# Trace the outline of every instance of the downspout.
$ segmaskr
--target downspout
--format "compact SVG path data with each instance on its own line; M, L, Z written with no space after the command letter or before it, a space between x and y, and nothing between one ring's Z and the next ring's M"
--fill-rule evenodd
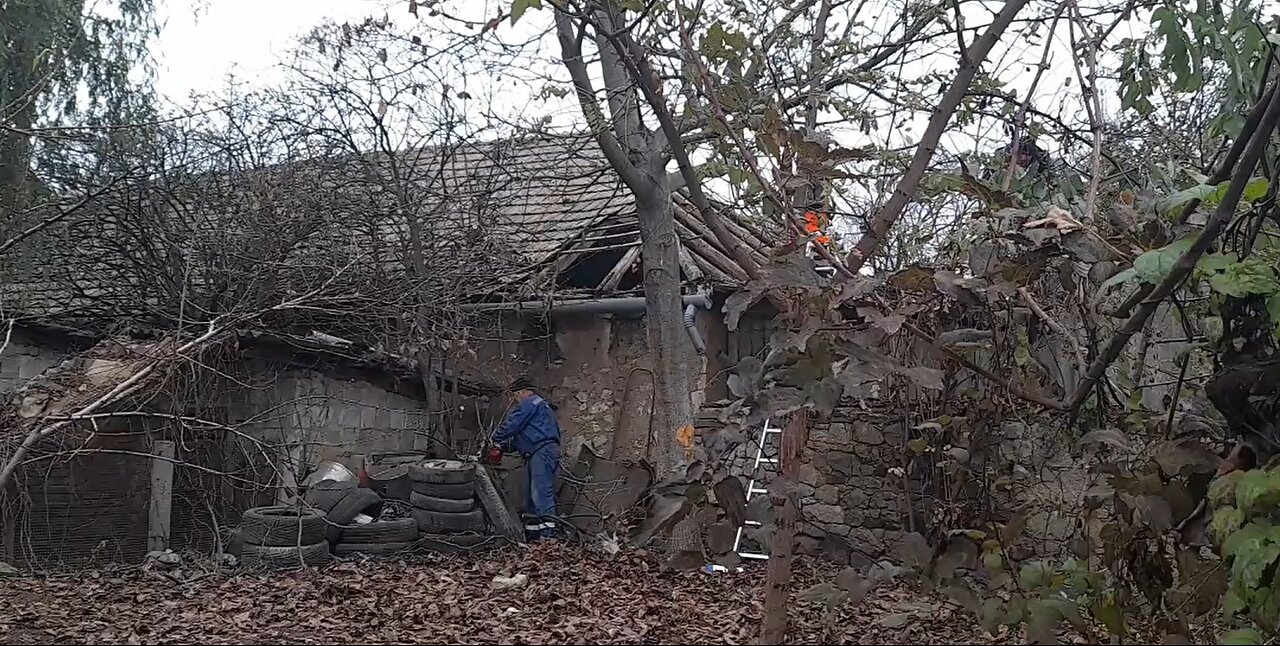
M624 314L644 312L646 305L644 297L622 297L620 298L576 299L557 301L535 301L480 303L463 304L458 309L463 312L502 311L527 312L531 314L550 313L577 313L581 314L604 313ZM696 304L711 309L710 298L706 293L682 296L682 305Z
M709 294L705 293L701 295L701 302L688 302L684 311L684 325L688 335L696 351L699 356L705 356L706 350L705 342L702 337L696 326L696 320L697 310L699 306L709 310L712 304Z

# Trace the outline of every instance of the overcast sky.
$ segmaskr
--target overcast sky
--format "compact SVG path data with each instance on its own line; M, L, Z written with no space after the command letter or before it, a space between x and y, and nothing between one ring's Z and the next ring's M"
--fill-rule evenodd
M165 97L181 103L191 92L209 92L224 86L228 74L258 82L269 80L279 56L287 51L292 39L326 19L341 20L357 19L383 10L387 0L205 0L202 6L176 2L161 3L163 27L155 50L158 66L156 89Z
M287 53L293 40L325 20L341 22L387 13L402 27L415 24L407 13L405 0L203 0L193 9L191 3L161 2L163 27L155 50L157 69L156 87L162 96L181 105L192 92L211 92L224 88L231 74L242 84L261 85L281 78L275 64ZM1037 88L1036 107L1055 112L1060 102L1077 103L1067 109L1078 108L1078 93L1068 90L1071 73L1061 65L1071 58L1064 28L1055 33L1055 64ZM1014 91L1026 90L1018 85L1029 85L1030 73L1020 74L1022 65L1032 65L1039 56L1039 46L1009 38L993 53L986 68L1009 80ZM470 0L465 3L449 3L450 11L472 13L471 17L495 15L498 0ZM549 18L532 11L517 31L548 26ZM565 106L525 105L528 87L518 101L522 110L558 110ZM991 18L989 13L981 17L979 7L967 4L965 13L974 12L973 24L981 24ZM904 132L887 134L901 136L904 144L918 136L909 125ZM908 67L928 67L931 62L920 61ZM1117 36L1132 29L1126 24ZM510 27L504 24L502 31L510 35Z

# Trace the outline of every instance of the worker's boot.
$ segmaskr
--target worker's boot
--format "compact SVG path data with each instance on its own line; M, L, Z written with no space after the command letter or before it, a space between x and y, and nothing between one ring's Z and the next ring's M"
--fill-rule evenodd
M523 517L526 540L531 543L539 541L545 538L545 532L548 531L548 526L555 528L552 524L543 522L542 517L526 514Z

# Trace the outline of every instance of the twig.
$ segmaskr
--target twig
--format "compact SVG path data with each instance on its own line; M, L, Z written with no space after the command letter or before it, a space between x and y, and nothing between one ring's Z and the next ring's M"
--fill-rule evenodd
M1112 337L1103 352L1097 357L1067 405L1067 409L1074 414L1088 397L1093 387L1123 350L1130 338L1140 330L1161 302L1172 293L1190 274L1199 259L1217 239L1231 219L1256 166L1266 149L1271 135L1280 119L1280 92L1274 84L1266 99L1268 105L1259 127L1251 133L1248 144L1240 161L1234 172L1226 193L1206 225L1191 247L1181 255L1170 271L1142 302L1138 309Z
M72 215L112 189L115 185L130 175L126 173L114 177L105 185L89 193L77 202L53 215L47 217L15 235L6 241L0 244L0 257L20 242L48 227Z
M933 114L908 168L898 183L891 198L877 211L844 263L850 272L856 274L872 256L915 194L949 121L963 99L979 68L991 50L1028 0L1008 0L983 35L970 46L967 56L963 58L952 82Z
M1096 42L1088 32L1087 26L1074 0L1067 0L1074 19L1069 25L1072 36L1072 44L1075 48L1074 25L1078 23L1085 39L1085 62L1089 69L1087 75L1082 72L1079 62L1073 56L1073 67L1086 99L1085 107L1089 119L1093 142L1091 154L1091 175L1083 206L1083 220L1090 221L1094 214L1100 182L1102 177L1101 162L1102 140L1102 110L1096 80L1097 67L1096 56Z
M1041 57L1035 74L1024 98L1020 103L1013 125L1014 129L1011 144L1009 165L1001 188L1006 192L1010 191L1013 179L1018 163L1018 150L1021 143L1022 130L1025 126L1026 117L1032 97L1045 70L1049 67L1048 62L1056 26L1065 7L1065 3L1059 3L1049 27Z
M1079 372L1082 376L1087 369L1088 365L1085 352L1076 336L1068 331L1061 323L1050 317L1036 301L1025 287L1019 287L1017 291L1027 305L1036 315L1056 332L1067 339L1072 346L1076 359Z
M2 343L0 343L0 356L5 351L10 343L16 319L10 319L8 322L5 335Z

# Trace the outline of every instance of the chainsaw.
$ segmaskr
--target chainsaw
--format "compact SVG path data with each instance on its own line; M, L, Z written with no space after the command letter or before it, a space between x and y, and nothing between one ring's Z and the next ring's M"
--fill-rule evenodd
M500 464L504 455L501 447L492 441L491 435L487 436L475 459L482 464L490 466Z

